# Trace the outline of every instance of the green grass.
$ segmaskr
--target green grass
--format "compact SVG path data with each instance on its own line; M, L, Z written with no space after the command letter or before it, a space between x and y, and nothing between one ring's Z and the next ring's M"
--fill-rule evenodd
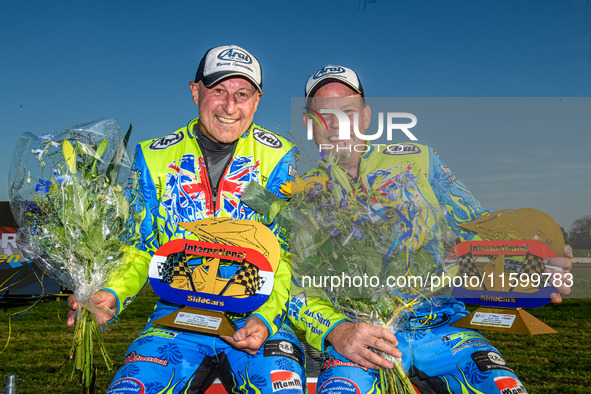
M591 377L589 373L591 365L591 299L566 299L560 304L550 304L540 308L526 310L530 313L551 327L558 331L558 334L544 335L528 335L512 334L489 331L482 331L488 340L500 351L524 383L529 393L591 393ZM469 306L469 310L475 310L474 306Z
M571 294L569 294L568 298L591 298L591 264L587 263L574 263L571 272L573 275L572 279L573 285L571 289Z
M573 250L573 256L576 257L588 257L591 252L591 250L589 249L577 249Z
M551 305L528 311L559 332L558 334L529 336L485 331L485 335L500 351L523 381L529 393L591 393L591 378L589 371L591 364L591 299L566 299L561 305ZM67 365L62 372L58 374L59 369L70 349L73 330L67 328L63 321L68 309L64 299L59 301L48 299L35 306L28 312L12 321L10 337L7 317L0 319L0 351L9 339L7 347L0 355L0 383L11 373L24 380L18 383L19 394L57 393L80 393L81 389L74 382L70 381L71 365ZM143 327L151 312L156 299L150 288L146 288L122 315L119 321L105 337L109 352L116 365L120 364L128 346ZM97 393L104 393L115 371L107 371L99 358L99 373ZM20 311L31 303L2 310L4 316Z
M18 390L20 394L32 393L80 393L81 389L76 382L70 380L72 364L66 365L62 371L58 372L70 350L73 333L65 324L65 319L68 309L64 298L58 301L54 299L45 300L20 317L12 320L10 328L6 317L0 320L0 350L8 343L7 347L0 355L0 382L3 382L7 375L12 374L24 380L18 383ZM128 346L145 325L157 299L148 285L137 298L122 315L119 320L104 337L109 354L116 366L120 365ZM95 354L98 365L97 393L104 393L116 371L106 370L101 354ZM4 316L18 312L26 308L30 303L16 307L12 307L2 310Z

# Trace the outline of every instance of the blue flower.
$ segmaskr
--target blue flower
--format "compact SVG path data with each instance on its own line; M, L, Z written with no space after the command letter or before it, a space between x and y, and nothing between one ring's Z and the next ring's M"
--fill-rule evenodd
M330 225L329 232L332 235L330 236L336 237L339 233L338 227L337 229L335 225L331 226Z
M328 156L328 154L324 151L320 151L320 156L322 160L327 160Z
M322 183L316 182L315 182L313 187L309 189L307 193L307 197L313 197L317 195L322 191L323 187Z
M40 162L42 159L43 153L47 152L38 148L34 149L31 149L31 151L37 158Z
M45 133L47 134L41 134L43 135L39 136L39 140L43 142L49 142L53 140L54 137L55 136L49 133Z
M56 183L60 184L69 183L72 179L72 177L68 175L59 175L61 174L57 171L59 170L54 169L53 172L53 177L56 182Z
M363 234L361 230L357 225L353 224L352 226L353 232L354 230L354 235L357 240L361 240L361 239L363 236Z
M51 186L52 182L53 181L49 180L46 181L42 179L39 179L39 183L36 186L36 187L35 191L38 192L40 191L48 193L49 191L49 187Z
M343 208L348 206L348 199L345 197L344 197L340 199L339 205L342 209Z
M42 212L38 205L34 202L30 202L26 204L26 208L25 212L30 213L36 215L42 214Z
M329 209L334 206L335 206L335 202L334 198L330 197L328 201L324 201L320 202L320 206L325 209Z

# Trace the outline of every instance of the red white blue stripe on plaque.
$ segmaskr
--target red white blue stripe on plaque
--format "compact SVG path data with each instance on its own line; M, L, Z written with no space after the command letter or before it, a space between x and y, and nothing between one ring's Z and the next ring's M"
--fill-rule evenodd
M184 239L175 239L164 244L155 253L149 266L149 281L156 294L166 301L203 309L225 312L242 313L251 312L263 304L269 297L273 288L274 276L274 269L264 255L254 249L208 242ZM230 278L220 274L220 267L226 272L229 265L237 268L235 272Z

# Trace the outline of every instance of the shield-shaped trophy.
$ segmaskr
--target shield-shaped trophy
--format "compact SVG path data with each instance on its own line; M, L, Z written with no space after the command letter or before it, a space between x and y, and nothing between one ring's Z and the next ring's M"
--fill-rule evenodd
M453 296L463 302L480 305L480 308L452 325L467 328L530 334L556 333L557 332L527 312L522 308L536 308L550 303L550 294L557 291L552 287L552 275L545 272L544 258L562 256L564 248L564 240L560 227L550 216L539 210L525 208L523 209L508 209L488 213L461 226L465 229L475 233L480 240L467 241L457 244L450 253L451 258L458 261L459 275L462 279L462 286L454 287Z
M280 246L273 232L266 226L256 221L227 218L210 218L194 222L180 223L179 225L194 234L198 240L190 239L176 239L163 244L154 254L149 267L149 281L156 294L163 300L172 303L185 305L181 309L154 321L153 323L188 330L230 336L236 331L234 325L227 314L242 314L254 311L268 299L273 289L274 277L280 258Z

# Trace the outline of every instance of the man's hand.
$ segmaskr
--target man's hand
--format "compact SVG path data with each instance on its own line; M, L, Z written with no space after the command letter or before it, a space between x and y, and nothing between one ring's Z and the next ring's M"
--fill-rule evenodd
M394 334L385 328L359 322L342 322L330 331L326 338L338 353L361 366L373 369L379 369L380 367L389 368L393 368L393 363L376 354L372 349L378 350L398 358L402 356L401 352L396 348L398 342Z
M243 327L236 331L232 337L224 336L220 337L236 348L244 351L249 354L253 355L256 354L259 349L270 334L266 325L257 316L250 316Z
M564 250L563 257L553 257L544 259L544 263L550 267L546 267L545 272L553 274L549 283L557 285L554 286L559 293L558 293L551 293L551 302L556 303L560 303L562 300L560 293L565 295L571 293L572 279L572 275L570 271L572 267L572 263L573 253L570 245L565 245ZM562 268L562 271L551 268L556 267Z
M105 323L112 319L116 314L117 310L117 299L111 292L104 290L99 290L99 291L90 296L90 302L98 307L94 313L97 323L100 325ZM73 294L68 297L68 306L72 309L68 312L67 321L67 325L70 327L74 326L76 319L75 311L78 309L79 305L74 294Z

